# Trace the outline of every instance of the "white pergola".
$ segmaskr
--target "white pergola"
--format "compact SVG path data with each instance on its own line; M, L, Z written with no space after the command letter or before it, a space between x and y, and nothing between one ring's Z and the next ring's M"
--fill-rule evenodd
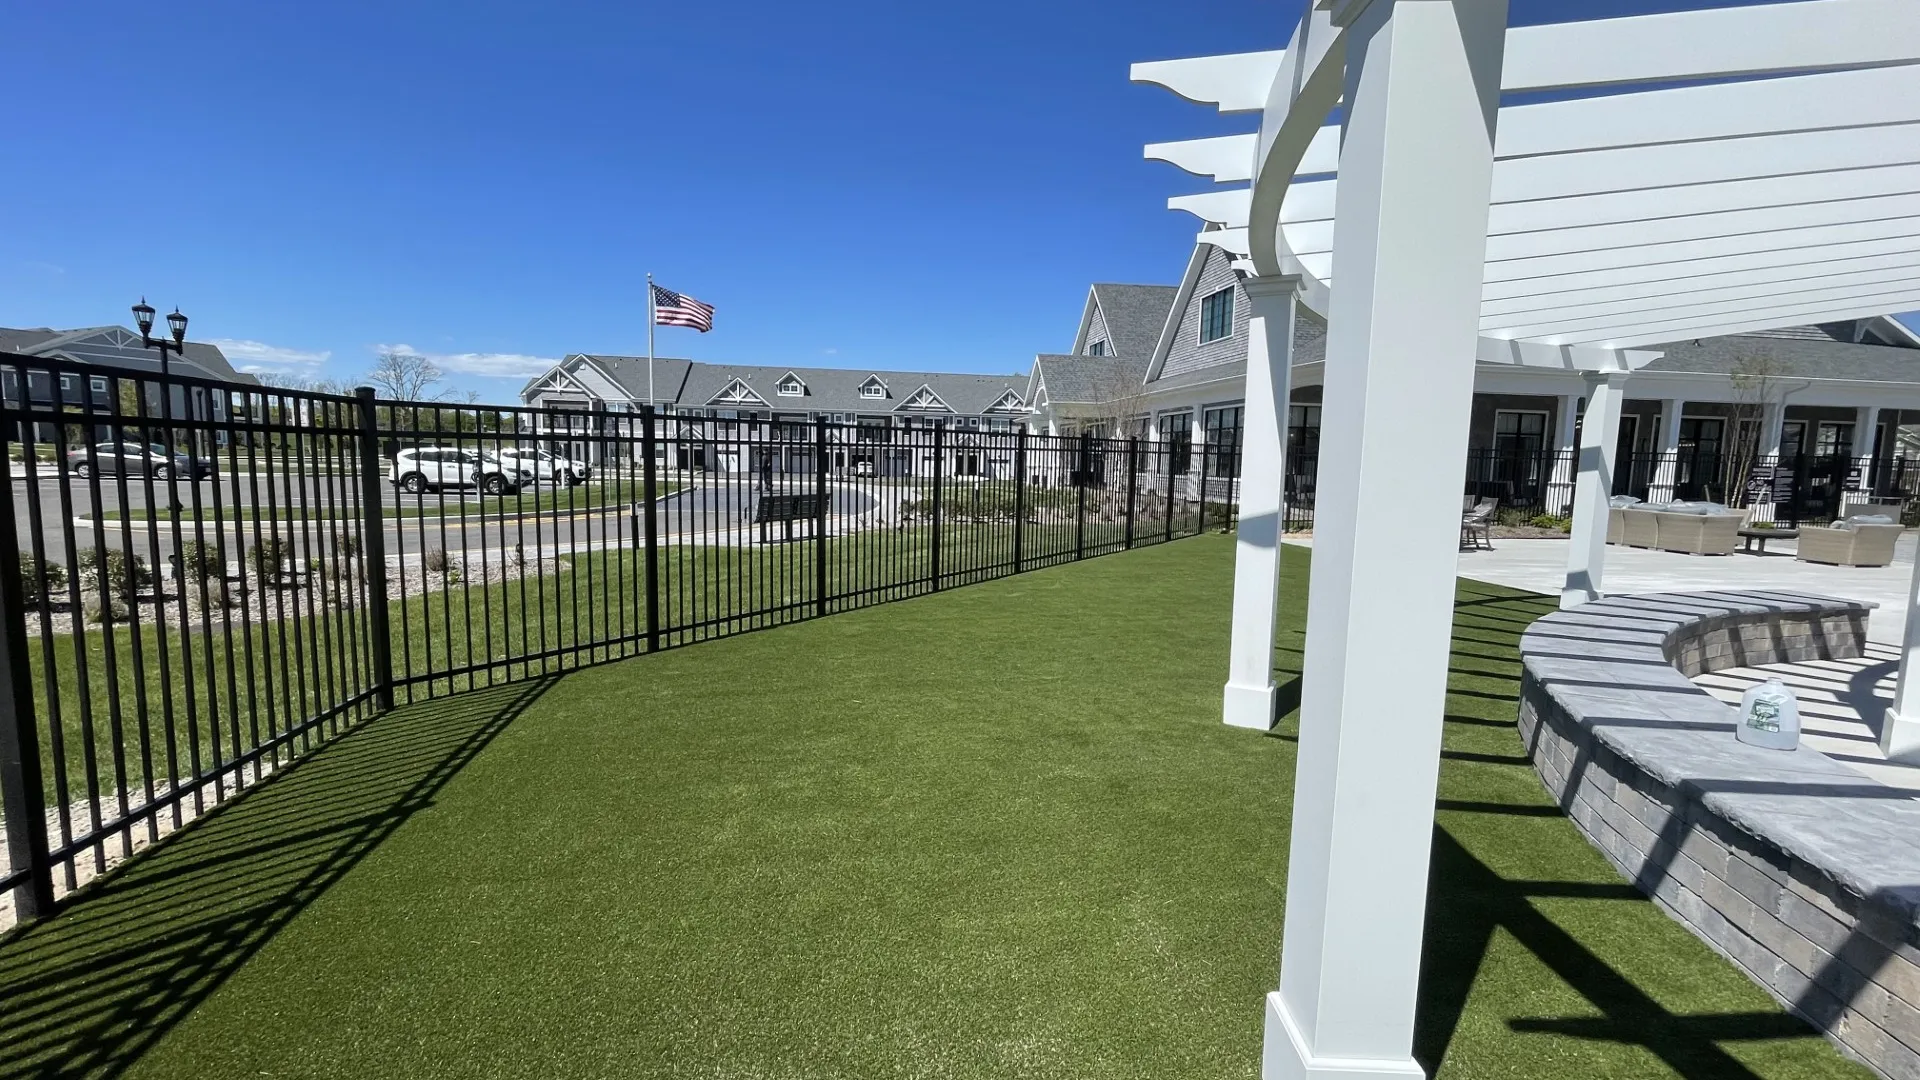
M1564 607L1600 596L1611 461L1625 383L1659 342L1920 309L1920 0L1805 0L1508 29L1505 0L1309 0L1285 50L1136 64L1132 76L1227 113L1257 114L1255 133L1149 145L1145 154L1216 181L1215 189L1169 201L1208 223L1199 238L1234 253L1252 302L1241 514L1225 722L1264 729L1273 723L1272 663L1283 451L1295 298L1329 321L1298 763L1280 988L1268 996L1265 1077L1420 1077L1411 1047L1444 696L1474 360L1582 371L1588 383ZM1920 718L1920 678L1903 670L1895 715ZM1906 654L1920 663L1920 616Z

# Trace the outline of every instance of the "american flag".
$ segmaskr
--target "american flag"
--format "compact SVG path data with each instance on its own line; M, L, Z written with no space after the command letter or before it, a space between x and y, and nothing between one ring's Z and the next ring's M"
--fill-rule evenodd
M714 310L712 306L687 296L653 285L651 290L657 325L693 327L701 332L711 331Z

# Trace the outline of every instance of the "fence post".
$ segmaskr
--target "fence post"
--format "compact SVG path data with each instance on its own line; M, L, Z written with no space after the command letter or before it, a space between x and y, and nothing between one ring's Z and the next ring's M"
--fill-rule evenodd
M1167 479L1166 483L1163 521L1164 527L1164 541L1170 541L1173 537L1173 510L1175 490L1175 479L1174 456L1176 444L1162 440L1160 457L1165 461Z
M1086 494L1091 478L1091 435L1083 431L1080 436L1075 472L1075 478L1077 491L1076 510L1075 555L1076 561L1084 557L1084 536L1086 516Z
M1137 491L1138 437L1129 437L1127 447L1127 488L1125 514L1125 547L1130 550L1134 544L1135 522L1135 502Z
M944 438L944 424L935 419L933 431L933 455L932 472L933 488L931 518L932 523L930 549L931 588L937 592L941 586L941 533L943 525L942 502L942 489Z
M815 426L815 461L817 504L814 528L814 572L816 599L816 616L823 617L828 614L828 599L827 531L829 491L828 482L828 460L827 419L817 416Z
M375 390L363 385L355 389L360 425L360 461L362 505L363 561L368 597L368 621L375 700L381 710L394 708L394 687L384 527L382 460Z
M1029 432L1024 427L1017 432L1014 460L1015 485L1014 490L1012 572L1017 574L1023 571L1023 555L1027 459Z
M660 647L658 534L657 521L657 450L658 442L655 407L651 404L642 405L643 445L643 492L644 556L646 568L645 614L648 653L658 652Z
M51 915L53 904L53 881L46 820L45 791L25 621L25 600L15 514L0 514L0 809L4 809L10 866L26 870L26 879L12 890L17 918L23 924ZM9 448L13 441L15 422L0 423L0 464L12 469Z
M1214 441L1210 437L1202 446L1200 454L1197 491L1197 522L1195 535L1204 535L1206 526L1207 488L1207 472L1208 458L1214 446Z

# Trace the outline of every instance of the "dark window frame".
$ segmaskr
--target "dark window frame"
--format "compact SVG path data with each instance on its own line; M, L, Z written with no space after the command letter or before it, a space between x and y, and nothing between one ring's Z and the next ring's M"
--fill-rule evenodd
M1201 301L1198 343L1203 345L1230 337L1233 331L1234 301L1234 287L1230 285L1204 296Z

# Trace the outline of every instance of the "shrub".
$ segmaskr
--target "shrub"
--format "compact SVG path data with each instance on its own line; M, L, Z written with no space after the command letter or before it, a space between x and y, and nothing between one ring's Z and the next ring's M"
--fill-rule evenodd
M184 542L178 553L178 562L182 581L193 582L204 581L210 578L220 578L224 576L224 563L215 544L197 540Z
M1569 531L1571 526L1571 517L1543 513L1534 516L1528 520L1528 524L1536 528L1560 531Z
M137 594L139 587L152 579L148 565L137 555L130 558L124 550L109 547L89 549L80 554L79 578L84 588L92 592L108 595L121 602L131 602ZM104 553L105 581L102 580L101 566Z
M65 565L53 562L41 562L35 559L31 553L23 551L19 554L22 594L29 606L37 606L41 600L50 599L52 593L65 587L68 580Z
M279 537L270 537L257 542L250 552L250 560L258 579L265 583L277 581L281 575L293 562L293 550L289 540Z
M348 530L335 530L332 535L334 549L341 555L348 558L356 557L361 552L361 539L358 533Z
M450 565L450 558L443 549L429 549L423 556L423 566L430 573L445 573Z

